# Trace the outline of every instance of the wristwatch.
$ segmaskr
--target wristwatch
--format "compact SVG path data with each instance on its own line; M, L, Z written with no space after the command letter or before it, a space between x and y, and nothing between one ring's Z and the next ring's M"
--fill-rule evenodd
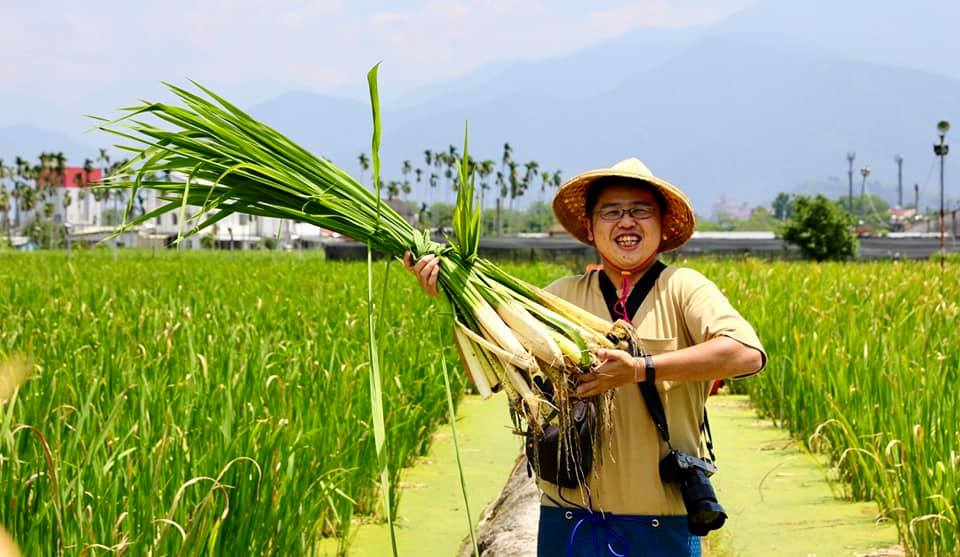
M651 384L655 382L655 378L656 372L654 364L652 355L644 355L645 369L645 382Z

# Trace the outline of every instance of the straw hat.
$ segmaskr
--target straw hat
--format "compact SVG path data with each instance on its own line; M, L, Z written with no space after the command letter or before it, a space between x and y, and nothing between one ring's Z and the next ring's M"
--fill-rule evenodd
M680 247L690 239L694 229L695 219L692 205L686 196L674 185L653 175L643 162L635 158L629 158L615 164L610 168L594 170L582 173L572 178L562 185L554 198L553 211L558 221L572 236L589 245L594 245L588 238L588 233L583 221L589 217L586 213L586 198L589 188L597 179L611 176L639 180L659 192L665 203L665 211L662 216L660 252L670 251Z

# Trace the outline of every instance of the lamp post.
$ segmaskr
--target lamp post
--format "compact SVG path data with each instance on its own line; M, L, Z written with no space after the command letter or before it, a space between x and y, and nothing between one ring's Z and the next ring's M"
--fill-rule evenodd
M949 152L949 146L945 141L945 134L950 130L950 125L948 121L944 120L937 123L937 128L939 136L939 143L934 145L934 151L936 156L940 157L940 210L939 214L940 236L940 257L941 270L943 269L944 261L944 239L945 229L944 194L944 171L945 157Z
M868 165L864 165L861 169L862 180L860 202L861 202L860 213L860 217L861 223L865 223L865 206L866 202L865 197L865 186L867 178L870 173L870 168Z
M898 166L898 207L903 208L903 199L902 176L902 166L904 158L901 154L898 153L895 158L895 160Z
M852 202L853 198L853 164L856 155L854 151L850 151L847 153L848 167L848 182L849 186L848 193L848 209L852 214L853 210Z

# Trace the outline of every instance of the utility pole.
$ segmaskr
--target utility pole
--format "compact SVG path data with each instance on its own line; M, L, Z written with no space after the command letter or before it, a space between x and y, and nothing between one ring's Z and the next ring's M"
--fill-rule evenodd
M865 193L865 186L867 178L870 173L870 168L868 165L864 165L861 169L862 180L860 202L861 202L860 213L860 219L862 224L865 224L865 208L866 204Z
M898 207L903 208L903 198L902 175L902 166L904 158L901 154L896 154L895 160L898 166Z
M849 186L848 193L848 209L852 215L853 209L853 164L856 155L854 151L850 151L847 153L848 167L848 182Z
M915 203L914 201L915 214L918 218L920 216L919 205L919 184L915 182L914 187L914 193Z
M945 141L945 134L950 130L950 125L948 121L944 120L938 123L937 128L939 135L939 144L934 144L934 149L935 155L940 157L940 210L939 214L940 234L940 259L941 271L943 270L945 254L944 249L945 221L944 198L944 175L945 157L949 152L949 146Z

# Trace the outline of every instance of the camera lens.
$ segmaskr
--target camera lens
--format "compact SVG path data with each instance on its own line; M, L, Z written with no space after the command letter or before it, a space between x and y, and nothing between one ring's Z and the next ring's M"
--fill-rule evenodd
M700 469L690 469L682 485L681 493L688 515L688 528L693 535L704 536L710 531L720 528L725 522L727 516L723 508L718 502L714 491L706 475Z

